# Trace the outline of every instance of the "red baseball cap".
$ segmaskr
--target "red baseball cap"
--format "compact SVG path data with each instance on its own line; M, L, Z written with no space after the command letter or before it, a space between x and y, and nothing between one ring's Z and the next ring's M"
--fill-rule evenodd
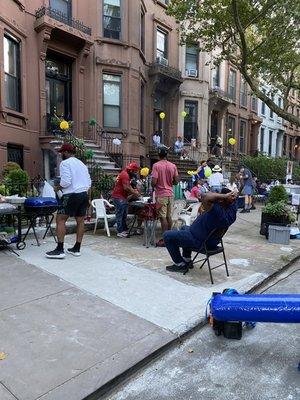
M73 153L75 152L75 148L72 144L68 143L66 143L62 144L62 145L58 151L59 153L66 152Z
M131 163L127 165L126 169L128 170L137 171L139 170L139 167L137 163L135 162L131 162Z

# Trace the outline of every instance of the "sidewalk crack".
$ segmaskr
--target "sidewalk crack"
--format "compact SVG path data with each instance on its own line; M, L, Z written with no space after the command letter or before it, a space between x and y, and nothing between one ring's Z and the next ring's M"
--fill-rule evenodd
M16 400L20 400L17 396L16 397L12 391L11 393L11 390L1 381L0 380L0 384L4 387L6 391L10 393Z
M0 309L0 314L3 312L13 309L17 307L24 305L40 300L51 297L52 296L65 292L66 292L73 289L74 288L67 288L69 289L64 289L60 291L45 295L46 296L43 296L20 303L10 307L5 308L1 310Z

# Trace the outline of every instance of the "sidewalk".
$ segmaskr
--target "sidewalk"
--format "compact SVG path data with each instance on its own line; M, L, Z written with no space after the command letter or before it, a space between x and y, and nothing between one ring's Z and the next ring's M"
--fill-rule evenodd
M118 240L114 235L108 239L100 229L98 235L86 234L81 258L77 258L67 255L65 260L50 260L43 257L46 251L53 248L53 239L49 238L38 248L33 240L27 243L27 248L20 253L20 258L2 252L0 263L0 325L1 333L0 352L6 353L6 358L0 362L0 398L26 400L81 400L115 378L205 320L205 306L213 291L220 291L227 287L232 287L242 292L249 290L277 271L300 254L300 242L294 239L289 246L272 245L258 234L260 211L239 215L236 224L229 230L224 241L231 276L227 278L223 267L214 271L215 286L210 284L207 267L200 271L196 268L186 275L165 272L165 265L170 263L166 248L146 248L142 246L142 238L137 236ZM66 244L73 244L74 235L68 235Z

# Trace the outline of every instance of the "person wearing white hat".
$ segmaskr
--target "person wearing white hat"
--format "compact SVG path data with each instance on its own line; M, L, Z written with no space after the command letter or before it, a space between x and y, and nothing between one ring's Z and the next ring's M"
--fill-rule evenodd
M224 181L224 178L222 173L222 169L219 165L215 165L212 170L212 174L209 176L208 181L210 188L212 192L216 192L220 193L222 189L222 185Z

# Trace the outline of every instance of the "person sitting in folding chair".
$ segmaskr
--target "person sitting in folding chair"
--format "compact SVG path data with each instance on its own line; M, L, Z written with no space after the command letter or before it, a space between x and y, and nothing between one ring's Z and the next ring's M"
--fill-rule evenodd
M205 212L197 217L191 226L183 226L181 230L177 231L166 231L163 236L166 247L174 263L174 264L166 267L167 271L178 272L186 272L188 268L192 268L191 254L193 249L201 249L209 234L216 229L226 229L235 222L237 210L236 194L225 187L220 194L211 192L202 195L202 202ZM217 247L219 240L215 238L208 244L209 248L213 249ZM184 249L181 255L180 248Z

